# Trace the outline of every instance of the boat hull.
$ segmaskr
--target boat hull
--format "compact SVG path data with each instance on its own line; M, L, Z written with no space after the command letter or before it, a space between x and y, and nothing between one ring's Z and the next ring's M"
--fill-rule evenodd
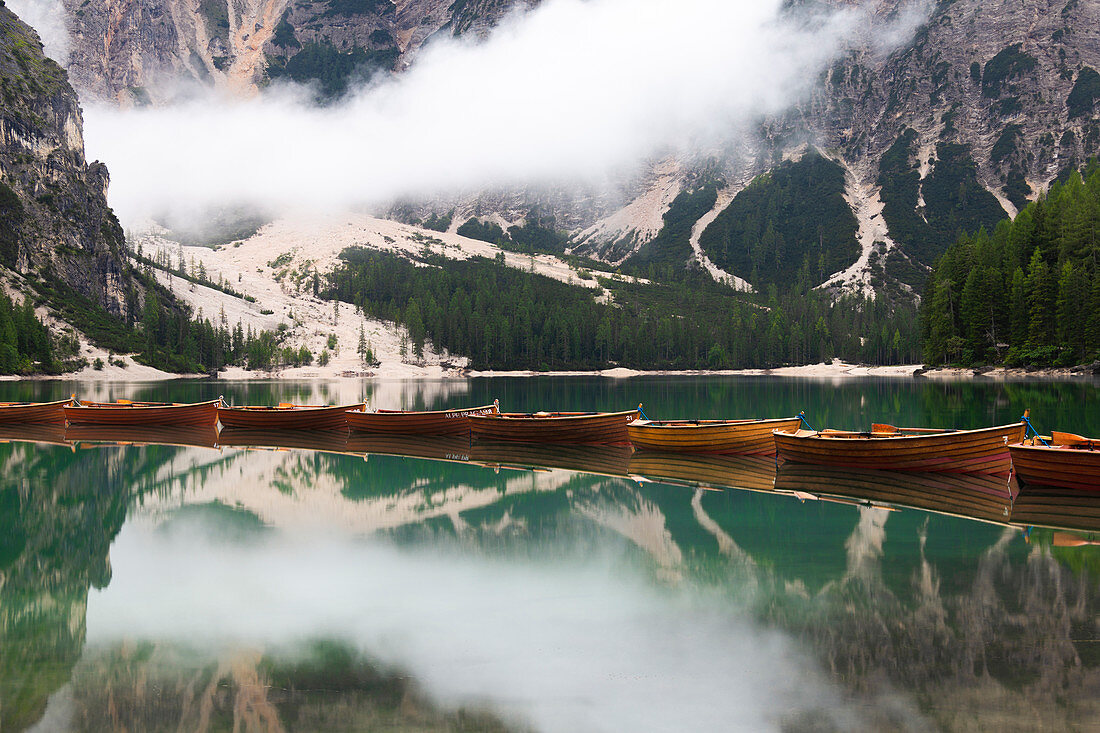
M412 411L382 410L374 412L366 412L361 409L349 410L346 415L348 426L352 431L377 434L441 436L450 435L467 435L470 430L469 416L497 414L498 410L495 405L477 407L437 411Z
M711 421L636 421L628 426L628 438L635 448L663 452L674 452L753 455L774 455L775 448L772 430L795 431L801 423L798 417L786 419Z
M176 404L156 404L96 403L64 407L64 415L69 424L116 426L131 425L213 425L217 422L219 400L213 400L205 403Z
M981 429L922 435L874 436L867 434L839 434L805 431L787 432L777 431L773 433L778 457L785 461L808 464L884 470L968 473L1007 473L1010 469L1008 444L1022 441L1026 425L1020 423Z
M64 432L65 439L73 443L80 443L110 445L161 445L215 448L218 441L217 427L214 423L198 425L100 425L76 424L68 426Z
M322 430L235 428L223 428L218 434L218 444L223 447L247 449L251 448L266 449L305 450L339 453L347 452L347 435L346 431Z
M474 415L469 417L471 436L479 440L506 441L533 443L627 445L629 441L627 426L639 416L638 410L613 413L569 413Z
M258 430L266 429L283 430L347 430L347 412L357 405L340 405L317 407L307 406L283 407L232 407L220 406L218 410L218 419L224 427L237 429Z
M1057 446L1049 446L1009 445L1013 468L1019 480L1028 485L1076 489L1100 492L1100 450L1091 450Z
M63 424L65 420L64 406L73 404L71 399L45 403L0 403L0 423L5 424L33 423L38 424Z

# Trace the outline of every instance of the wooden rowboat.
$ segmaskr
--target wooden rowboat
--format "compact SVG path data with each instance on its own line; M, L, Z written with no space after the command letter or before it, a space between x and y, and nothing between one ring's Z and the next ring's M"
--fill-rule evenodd
M898 429L876 424L871 432L821 431L802 430L773 432L778 457L785 461L801 463L871 469L935 472L974 473L1007 473L1011 467L1007 444L1022 442L1027 425L1020 423L973 430Z
M1100 491L1100 439L1086 438L1069 433L1053 432L1048 446L1034 440L1009 446L1013 468L1019 480L1027 485L1056 487Z
M347 412L346 417L350 430L360 432L411 435L465 435L470 431L469 417L473 415L490 415L499 413L499 407L495 404L486 406L448 410L426 411L381 410L368 412L362 405Z
M605 413L598 412L506 413L468 416L472 438L500 441L513 441L534 443L583 444L629 444L627 425L639 417L639 409L621 412Z
M281 403L276 406L229 406L223 403L218 407L218 418L223 427L247 429L302 430L347 430L347 412L358 405L318 406L310 406Z
M73 398L45 403L21 402L0 402L0 423L50 423L63 424L65 420L64 406L73 404Z
M777 429L788 431L797 430L801 422L800 417L775 419L652 421L636 420L628 426L628 438L635 448L665 452L669 451L676 452L757 455L772 455L775 451L772 431Z
M69 424L106 425L214 425L217 420L219 400L214 400L198 403L172 403L138 402L122 400L112 403L80 402L74 400L74 404L64 406L64 415Z
M1025 527L1034 526L1089 531L1100 531L1100 503L1094 493L1067 488L1022 484L1012 505L1010 518L1012 524Z

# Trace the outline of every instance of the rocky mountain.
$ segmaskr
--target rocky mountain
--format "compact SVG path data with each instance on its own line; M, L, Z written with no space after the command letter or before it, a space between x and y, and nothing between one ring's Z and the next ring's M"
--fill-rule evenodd
M525 217L534 208L570 234L572 252L636 268L695 266L742 289L807 286L906 296L920 293L932 264L961 231L993 226L1100 151L1100 127L1093 110L1100 88L1100 5L1076 0L940 0L922 5L876 0L866 33L822 75L812 95L781 117L761 118L751 139L740 137L723 149L652 162L648 172L604 191L489 191L457 200L401 202L394 215L422 219L454 210L452 228L472 217L507 225ZM483 34L519 3L514 0L327 0L321 3L304 0L124 0L104 4L65 0L72 43L69 70L82 95L133 104L159 101L176 90L164 79L184 79L250 94L279 78L316 83L321 100L337 97L354 79L409 66L425 41L440 34ZM883 44L886 25L918 8L924 20L899 43ZM857 4L846 0L798 1L784 10L796 19L809 6Z
M129 314L132 282L129 267L123 255L124 235L106 200L109 173L102 163L85 161L81 111L65 70L45 55L36 33L0 4L0 174L0 265L28 279L34 285L68 292L98 308L119 316Z
M301 82L318 81L323 96L341 93L351 79L377 72L405 68L423 43L436 34L459 35L484 32L517 2L511 0L282 0L122 0L100 3L83 0L64 0L73 48L68 69L83 98L113 99L124 105L162 101L180 91L179 81L215 86L239 94L253 94L274 78L285 77Z

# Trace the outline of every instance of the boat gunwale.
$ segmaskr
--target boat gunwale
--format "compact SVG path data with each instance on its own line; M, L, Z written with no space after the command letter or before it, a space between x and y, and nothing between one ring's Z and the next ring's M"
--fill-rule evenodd
M787 418L766 418L758 419L754 418L723 420L719 419L711 420L680 420L658 421L638 419L629 424L630 428L641 429L651 428L664 430L681 428L686 429L696 429L731 427L745 427L751 425L758 425L762 427L768 424L777 423L783 423L800 420L798 416Z
M817 440L834 441L841 443L848 441L860 442L865 441L870 443L891 441L930 440L947 439L962 436L977 436L983 433L991 434L1008 430L1022 428L1026 430L1026 423L1021 422L983 428L958 430L945 428L943 432L931 433L895 434L849 431L808 431L803 435L797 435L799 431L791 432L777 429L773 431L773 435L798 440Z
M460 408L437 410L402 410L380 409L372 411L360 408L365 406L360 404L346 411L350 414L395 416L402 415L422 415L426 416L439 415L444 415L450 413L470 413L476 411L496 409L496 404L491 404L482 406L467 408ZM500 414L499 412L489 413L490 414Z
M637 407L635 409L617 412L562 412L534 413L500 413L481 415L469 415L470 420L494 420L535 421L553 420L558 421L599 418L614 417L623 417L638 413Z

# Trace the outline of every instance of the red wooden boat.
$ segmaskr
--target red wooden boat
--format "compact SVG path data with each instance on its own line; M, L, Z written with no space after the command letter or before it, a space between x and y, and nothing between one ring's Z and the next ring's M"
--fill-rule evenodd
M1010 445L1012 464L1019 480L1027 485L1056 487L1100 491L1100 439L1086 438L1069 433L1053 432L1047 446L1033 438L1029 442Z
M639 417L639 409L621 412L605 413L601 412L505 413L482 415L470 415L469 420L472 437L482 439L539 443L594 444L629 444L627 425Z
M218 418L223 427L247 429L302 430L347 430L347 412L358 405L320 406L310 406L281 403L275 407L263 406L229 406L222 402L218 409Z
M1008 444L1022 442L1027 425L1020 423L973 430L901 429L875 424L871 432L821 431L802 430L773 432L778 457L786 461L811 464L873 469L967 473L1007 473L1010 468Z
M112 403L82 402L74 400L74 404L64 406L64 415L69 424L104 425L212 425L216 423L220 399L197 403L173 403L139 402L122 400Z
M44 403L22 402L0 402L0 423L56 423L63 424L65 420L64 406L73 404L74 398Z
M470 429L469 417L476 415L491 415L500 413L496 403L486 406L449 410L427 411L413 411L389 410L367 411L365 405L348 411L346 416L349 428L353 431L372 433L411 435L463 435L468 433Z
M628 426L629 440L635 448L666 452L760 455L772 455L775 451L772 431L777 429L790 431L797 430L801 421L799 417L775 419L699 420L656 421L636 420Z

